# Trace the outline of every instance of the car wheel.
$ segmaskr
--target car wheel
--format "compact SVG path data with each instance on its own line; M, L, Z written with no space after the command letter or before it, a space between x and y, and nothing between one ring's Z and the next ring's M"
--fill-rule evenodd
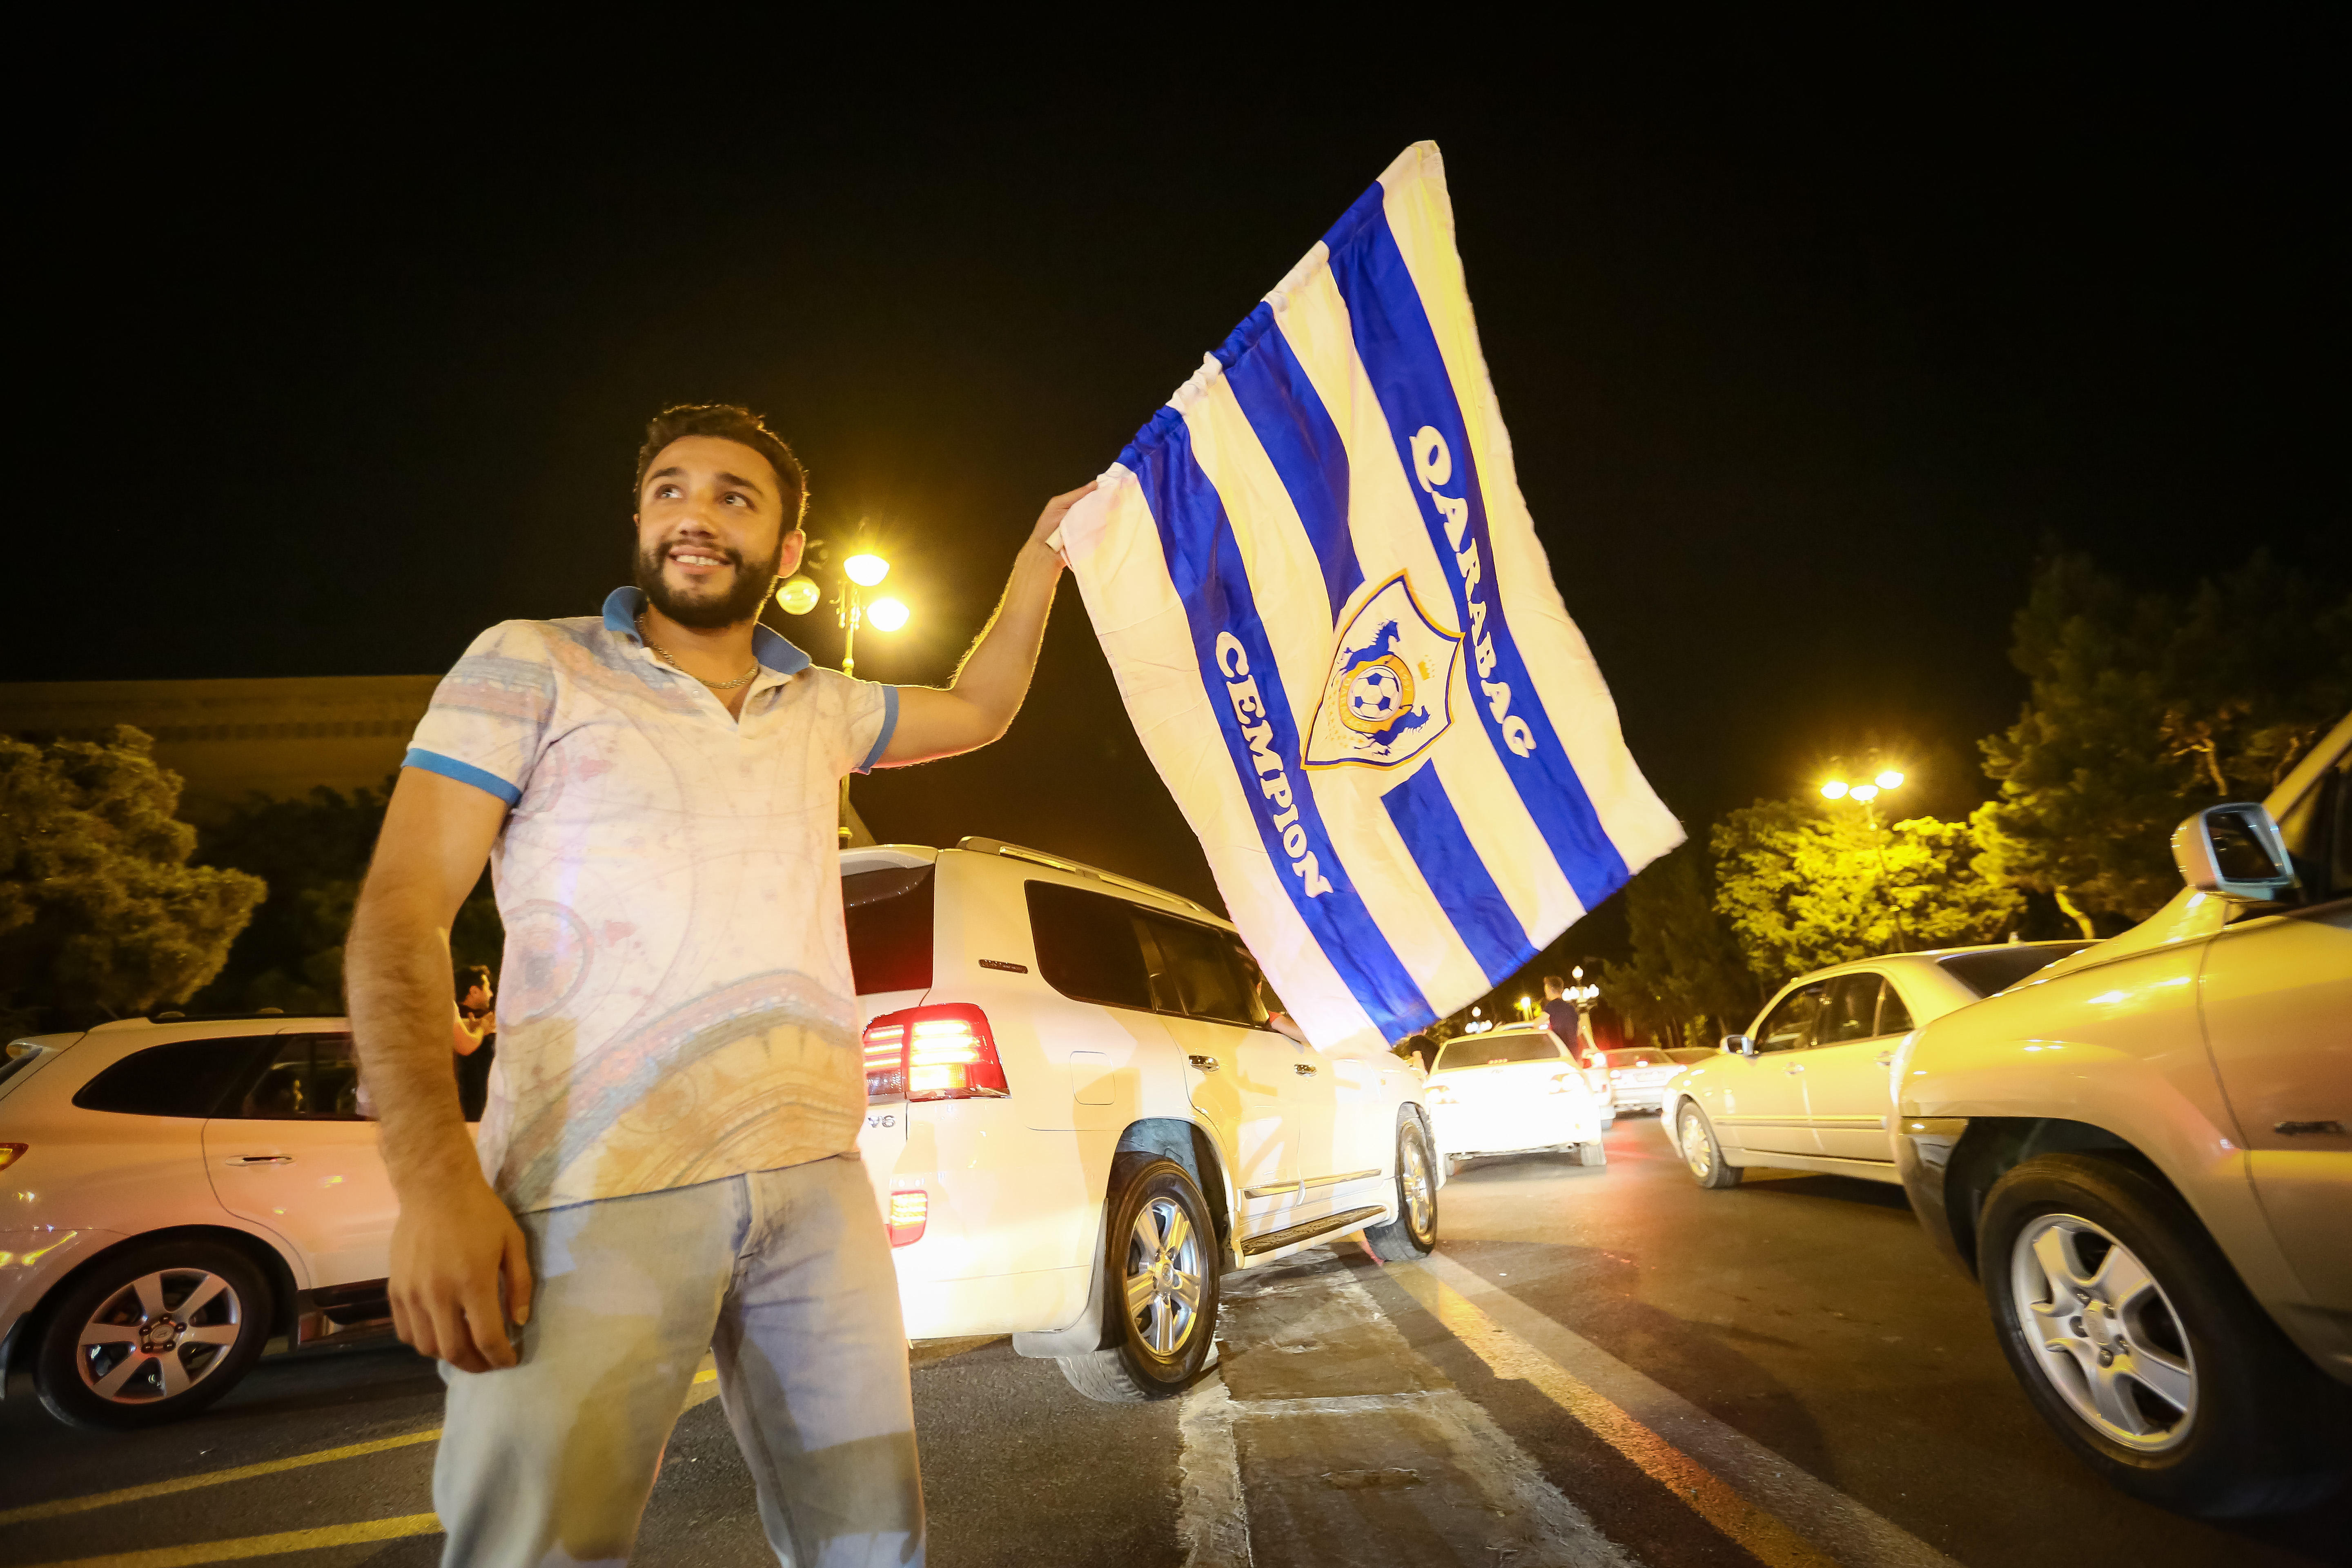
M1076 1392L1101 1402L1126 1403L1164 1398L1183 1392L1206 1364L1213 1344L1222 1258L1205 1201L1185 1168L1171 1160L1130 1152L1116 1163L1104 1259L1107 1348L1056 1359L1066 1378Z
M1606 1145L1599 1142L1589 1142L1576 1144L1576 1157L1580 1164L1589 1166L1601 1166L1607 1163Z
M1720 1146L1704 1112L1695 1103L1685 1102L1678 1118L1681 1151L1693 1176L1702 1187L1716 1190L1737 1186L1741 1180L1741 1169L1729 1165L1722 1156Z
M34 1375L39 1400L59 1419L81 1426L126 1429L177 1420L212 1404L243 1378L270 1336L274 1313L270 1289L259 1270L244 1255L220 1243L188 1239L136 1246L102 1260L68 1288L50 1309L35 1352Z
M1979 1226L1979 1269L2002 1349L2036 1410L2074 1453L2117 1489L2163 1506L2208 1518L2280 1512L2320 1500L2341 1484L2347 1463L2343 1393L2293 1346L2252 1298L2197 1219L2169 1189L2130 1165L2081 1155L2056 1153L2028 1161L2005 1173L1988 1193Z
M1428 1256L1436 1244L1438 1192L1425 1136L1416 1118L1408 1117L1400 1127L1397 1147L1397 1177L1398 1214L1395 1221L1366 1228L1365 1238L1375 1255L1387 1261L1409 1261Z

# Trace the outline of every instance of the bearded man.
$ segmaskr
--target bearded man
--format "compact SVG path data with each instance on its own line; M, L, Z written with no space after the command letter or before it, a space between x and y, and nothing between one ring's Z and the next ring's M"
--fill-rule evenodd
M856 1148L866 1095L838 879L837 801L845 774L968 752L1003 735L1025 696L1062 563L1045 542L1084 489L1051 500L1016 559L999 610L946 689L882 687L822 668L756 618L777 577L795 572L804 549L805 475L788 447L741 407L669 408L652 421L637 460L635 587L614 590L599 618L506 622L481 635L440 685L400 773L346 949L350 1010L399 1205L390 1295L400 1337L442 1363L449 1398L434 1485L449 1564L572 1564L625 1561L672 1427L707 1347L778 1559L795 1565L921 1563L923 1518L903 1328L887 1238ZM488 858L507 932L499 1055L478 1141L469 1139L448 1067L447 929Z

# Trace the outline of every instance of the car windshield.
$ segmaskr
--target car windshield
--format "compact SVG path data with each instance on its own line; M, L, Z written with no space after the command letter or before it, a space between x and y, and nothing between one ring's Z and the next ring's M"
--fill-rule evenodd
M1937 960L1938 964L1981 998L2009 988L2053 963L2093 944L2086 942L2064 942L2045 943L2016 944L1950 955Z
M1537 1033L1476 1036L1447 1043L1433 1070L1438 1072L1505 1063L1560 1059L1562 1053L1551 1036Z

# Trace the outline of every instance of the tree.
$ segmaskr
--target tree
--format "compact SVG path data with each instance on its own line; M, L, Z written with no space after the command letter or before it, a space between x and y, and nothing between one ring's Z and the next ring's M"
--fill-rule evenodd
M2082 555L2058 555L2042 563L2014 624L2011 660L2030 683L2019 723L1979 742L2000 794L1972 817L1988 877L2052 894L2088 938L2146 918L2179 889L2168 849L2170 831L2193 811L2227 799L2261 799L2352 704L2352 595L2324 589L2259 552L2242 570L2201 582L2188 598L2129 590Z
M321 785L298 800L252 797L223 822L202 834L201 860L260 874L271 891L204 1001L220 1007L278 1006L289 1013L334 1013L342 1010L342 951L359 890L382 826L392 784L341 793ZM499 965L503 936L492 897L479 888L460 910L452 930L453 963Z
M1757 981L1715 907L1714 890L1703 851L1687 844L1643 868L1624 891L1632 956L1627 963L1606 963L1601 974L1601 988L1624 1015L1629 1029L1671 1047L1706 1040L1708 1035L1743 1026L1762 1000Z
M261 879L236 870L188 865L196 831L175 817L183 781L153 762L152 738L129 726L117 726L99 741L35 743L0 735L0 1009L11 1027L78 1026L186 998L212 979L267 890Z
M1808 797L1758 802L1730 813L1713 829L1712 845L1719 867L1717 903L1749 967L1769 987L1812 969L1879 954L1998 940L2022 914L2023 900L2014 889L1990 879L1975 867L1979 847L1968 825L1923 816L1885 826L1864 804Z

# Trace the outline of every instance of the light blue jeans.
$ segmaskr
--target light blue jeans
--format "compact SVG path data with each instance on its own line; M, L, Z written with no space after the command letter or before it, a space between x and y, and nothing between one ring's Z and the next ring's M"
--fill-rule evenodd
M835 1158L654 1194L583 1204L519 1216L530 1241L538 1288L517 1367L476 1374L441 1366L449 1394L433 1492L446 1533L444 1568L557 1568L625 1563L667 1445L706 1346L714 1352L724 1410L754 1479L765 1533L784 1568L921 1568L924 1526L907 1353L895 1272L870 1184L858 1159Z

